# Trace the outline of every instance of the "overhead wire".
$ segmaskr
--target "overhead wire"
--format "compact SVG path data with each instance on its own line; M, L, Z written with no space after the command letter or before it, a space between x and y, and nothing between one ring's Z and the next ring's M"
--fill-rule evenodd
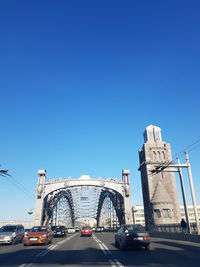
M2 176L7 178L10 182L22 192L28 196L30 198L34 200L34 198L32 194L28 192L28 190L19 182L11 175L7 173L3 175Z
M198 139L194 142L186 147L184 148L186 149L182 150L179 152L175 154L174 159L173 159L170 161L166 161L157 166L156 166L155 170L153 170L152 174L150 176L156 175L156 174L160 172L164 169L168 167L168 166L174 162L177 157L178 156L187 150L189 151L187 152L190 152L194 150L195 149L200 146L200 138ZM192 147L191 148L191 149L188 148ZM194 146L195 145L197 146Z

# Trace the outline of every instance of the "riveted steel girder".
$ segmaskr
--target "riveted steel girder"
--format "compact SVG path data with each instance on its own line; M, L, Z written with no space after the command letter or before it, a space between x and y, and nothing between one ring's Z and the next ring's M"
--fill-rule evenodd
M71 220L73 227L75 221L74 208L73 201L71 192L67 189L61 189L53 192L52 192L45 197L44 202L44 208L42 224L44 225L48 225L49 223L50 218L52 217L53 211L55 207L59 201L62 197L65 197L68 202L70 209Z
M113 206L115 209L120 225L125 223L124 205L124 200L122 195L117 192L113 190L108 190L104 189L106 190L102 190L99 199L98 209L97 212L97 216L96 221L97 219L97 225L99 224L100 216L103 204L104 201L106 197L109 197L113 204Z

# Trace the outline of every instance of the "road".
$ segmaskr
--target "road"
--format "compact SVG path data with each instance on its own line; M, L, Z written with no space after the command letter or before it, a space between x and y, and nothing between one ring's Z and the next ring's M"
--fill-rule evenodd
M159 267L163 266L172 267L176 266L185 267L200 267L200 244L183 241L179 241L157 238L152 238L151 250L147 251L140 249L135 250L131 249L123 251L117 249L114 245L114 233L108 232L104 232L102 233L94 233L92 237L80 237L80 233L68 234L67 238L54 238L52 243L47 246L33 246L25 247L21 244L9 245L0 245L0 266L9 267L66 267L79 267L83 266L94 267L111 267L136 266L141 267L145 266L154 267Z

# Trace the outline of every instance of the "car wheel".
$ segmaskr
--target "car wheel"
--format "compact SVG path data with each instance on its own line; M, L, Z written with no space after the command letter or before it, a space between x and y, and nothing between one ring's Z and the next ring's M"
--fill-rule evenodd
M11 242L12 245L16 244L16 238L14 238Z
M118 248L119 248L119 246L117 240L115 238L115 247Z
M145 250L148 251L150 251L150 245L146 246L145 245Z
M24 243L23 245L26 246L28 245Z
M120 244L120 248L121 250L125 250L126 247L124 245L121 239Z

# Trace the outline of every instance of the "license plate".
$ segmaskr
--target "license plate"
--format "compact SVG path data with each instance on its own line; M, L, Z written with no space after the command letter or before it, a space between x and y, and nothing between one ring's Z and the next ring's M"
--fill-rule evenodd
M39 239L37 238L30 238L30 241L37 241Z
M61 234L61 232L57 232L57 234Z
M143 237L137 237L135 238L133 239L135 240L143 240Z

